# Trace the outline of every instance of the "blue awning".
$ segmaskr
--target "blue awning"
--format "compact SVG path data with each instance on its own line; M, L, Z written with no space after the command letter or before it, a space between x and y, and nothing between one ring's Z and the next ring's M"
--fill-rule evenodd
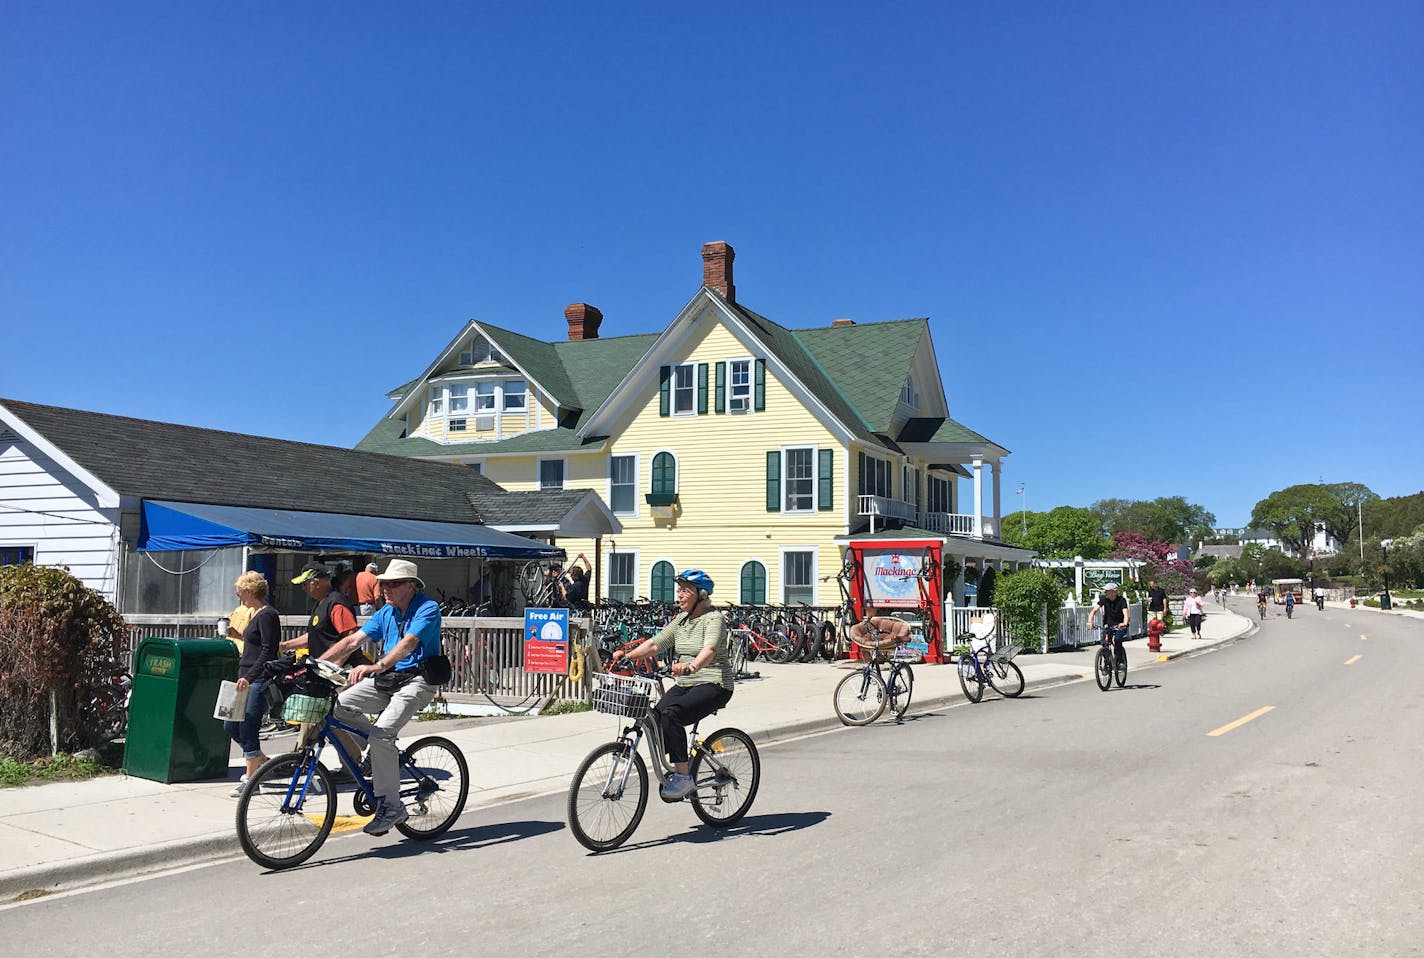
M482 525L162 501L143 501L138 551L180 551L248 546L309 552L358 552L422 558L474 558L529 559L565 557L562 549Z

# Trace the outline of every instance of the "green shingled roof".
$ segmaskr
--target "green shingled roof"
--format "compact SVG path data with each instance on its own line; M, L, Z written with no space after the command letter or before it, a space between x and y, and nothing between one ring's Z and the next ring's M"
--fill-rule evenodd
M838 383L844 395L864 418L872 430L882 432L888 429L920 342L928 331L928 319L918 318L886 322L797 330L795 335L829 375Z
M798 330L788 329L738 304L727 304L746 327L860 441L897 451L896 441L990 442L952 420L912 419L895 438L887 435L901 390L923 338L928 334L928 319L920 318ZM503 453L576 451L602 442L604 437L580 438L576 433L654 344L660 333L547 343L504 329L480 323L497 346L558 399L565 413L557 429L535 431L496 442L438 443L421 438L403 437L401 422L383 418L356 448L409 456L487 455Z

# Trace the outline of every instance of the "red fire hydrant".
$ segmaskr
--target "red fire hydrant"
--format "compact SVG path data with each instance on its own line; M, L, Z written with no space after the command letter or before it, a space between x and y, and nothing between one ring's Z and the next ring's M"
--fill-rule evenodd
M1161 636L1166 630L1165 622L1161 619L1154 619L1149 622L1148 631L1148 647L1150 651L1158 652L1161 651Z

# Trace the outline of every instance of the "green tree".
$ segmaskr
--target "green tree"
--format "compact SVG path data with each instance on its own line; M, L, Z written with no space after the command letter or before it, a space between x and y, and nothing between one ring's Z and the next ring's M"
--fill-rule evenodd
M1324 486L1317 484L1300 484L1274 492L1256 504L1251 515L1251 525L1269 529L1295 555L1304 558L1314 537L1317 525L1331 508L1331 498Z
M1326 531L1342 545L1348 542L1359 529L1359 519L1363 506L1378 502L1381 498L1366 486L1359 483L1347 482L1324 485L1326 496L1320 512L1316 517L1317 522L1325 527Z
M1182 495L1146 500L1106 499L1093 503L1088 510L1099 523L1103 534L1109 537L1122 533L1134 533L1150 540L1167 542L1175 545L1200 541L1209 535L1215 523L1215 516L1203 507L1189 502Z
M1023 514L1017 513L1003 520L1001 533L1006 543L1037 551L1043 558L1073 558L1080 555L1088 560L1107 556L1110 546L1108 539L1101 535L1099 522L1089 510L1070 506L1061 506L1044 513L1027 513L1026 534L1023 530Z

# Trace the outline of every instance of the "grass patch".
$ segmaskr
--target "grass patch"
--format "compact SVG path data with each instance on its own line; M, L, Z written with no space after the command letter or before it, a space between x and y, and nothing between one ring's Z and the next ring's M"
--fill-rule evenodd
M92 757L71 755L62 753L51 757L43 757L30 761L22 761L6 756L0 756L0 787L12 787L41 782L83 780L111 773L115 770Z
M581 699L565 699L554 702L542 711L540 715L555 715L585 712L592 710L592 703Z

